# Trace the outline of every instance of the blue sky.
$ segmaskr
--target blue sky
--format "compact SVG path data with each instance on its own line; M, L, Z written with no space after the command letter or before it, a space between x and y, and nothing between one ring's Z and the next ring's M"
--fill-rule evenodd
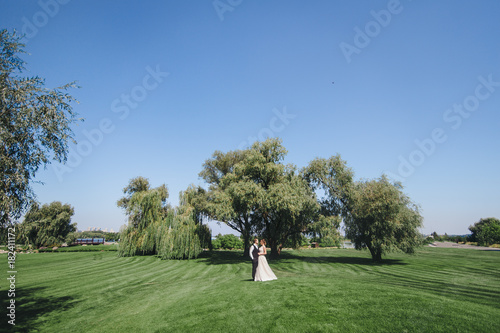
M43 77L50 89L76 80L80 88L69 91L79 102L73 109L86 120L73 128L79 145L72 145L69 162L64 166L53 164L38 173L37 179L45 185L34 184L39 202L63 201L74 206L79 229L98 227L118 230L127 220L116 204L129 180L137 176L147 177L153 186L167 184L172 205L178 204L178 193L191 184L206 185L198 176L204 162L216 150L225 151L248 147L254 140L279 135L288 151L286 162L302 167L316 157L327 157L339 153L354 171L357 179L373 179L384 173L403 182L406 193L421 207L424 218L423 233L468 234L468 226L485 217L500 217L499 132L500 118L500 3L496 1L284 1L213 0L201 1L88 1L71 0L10 1L0 0L0 27L26 34L27 74ZM230 229L210 223L214 233L230 233Z

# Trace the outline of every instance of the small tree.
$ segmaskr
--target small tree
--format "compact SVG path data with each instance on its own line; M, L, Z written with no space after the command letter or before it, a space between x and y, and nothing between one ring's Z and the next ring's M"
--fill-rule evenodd
M19 236L25 243L37 248L44 246L58 246L65 242L68 235L76 230L76 223L71 223L71 218L74 214L74 209L68 204L63 204L57 201L49 204L45 204L41 207L36 203L32 204L22 223L19 226Z
M489 218L481 219L472 226L469 227L469 229L472 233L471 238L470 236L471 241L476 242L482 246L488 246L494 244L500 244L500 220L492 217Z
M383 175L382 177L376 180L359 182L353 186L350 201L350 216L345 220L346 228L346 236L354 242L356 250L366 246L369 250L374 261L382 261L382 255L392 251L399 250L409 254L414 253L416 247L421 244L420 234L418 228L422 226L422 218L416 205L402 191L402 186L397 183L393 184Z
M218 234L214 242L212 242L214 247L214 249L243 249L243 241L238 237L232 234L228 234L222 235L223 234Z
M320 246L335 246L339 247L341 238L339 231L341 220L340 216L330 216L326 217L321 214L318 220L310 224L308 228L307 233L313 237L311 241L318 242Z
M442 240L440 236L435 232L433 232L432 235L435 241L440 241Z

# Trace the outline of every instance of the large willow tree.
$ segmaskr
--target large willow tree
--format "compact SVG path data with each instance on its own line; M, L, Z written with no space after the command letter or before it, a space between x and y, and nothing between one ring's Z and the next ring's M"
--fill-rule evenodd
M206 160L203 165L203 169L199 174L209 185L208 191L199 188L197 193L192 200L202 213L210 218L224 223L234 230L241 234L245 245L244 256L248 255L248 250L251 238L256 231L255 226L251 220L252 211L256 204L256 185L251 182L235 182L231 183L226 180L227 176L234 172L235 165L243 161L247 151L239 150L225 153L219 151L215 151L210 159Z
M282 164L287 152L282 145L280 139L273 138L262 142L256 142L248 150L225 153L215 152L213 159L206 161L201 176L211 185L205 199L207 211L213 219L225 222L228 226L241 233L245 242L245 247L248 251L250 237L254 233L267 239L268 244L271 249L271 257L277 257L279 253L279 246L287 241L298 245L303 233L307 230L307 226L318 217L319 207L314 194L304 179L296 172L296 168L292 165Z
M129 184L124 190L126 196L118 201L118 206L124 208L129 218L129 223L127 227L121 230L121 238L118 256L151 255L157 255L164 259L188 259L197 257L205 248L209 247L211 233L207 226L197 223L196 212L186 199L189 189L180 195L181 207L171 208L167 205L168 192L165 185L155 188L150 188L149 181L141 176L131 180Z

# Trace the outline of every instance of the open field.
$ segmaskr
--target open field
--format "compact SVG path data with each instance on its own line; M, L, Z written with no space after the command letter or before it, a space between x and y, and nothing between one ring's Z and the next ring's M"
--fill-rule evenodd
M214 252L196 260L184 261L165 261L150 257L116 258L116 252L88 252L21 254L16 257L16 331L43 332L500 332L500 251L488 251L425 247L414 256L393 253L381 264L373 264L368 253L345 249L319 249L283 252L281 260L269 262L279 280L261 283L251 281L251 263L238 252ZM2 283L2 309L7 308L6 292ZM7 318L3 315L0 327L7 327ZM7 256L1 254L2 265L6 268Z

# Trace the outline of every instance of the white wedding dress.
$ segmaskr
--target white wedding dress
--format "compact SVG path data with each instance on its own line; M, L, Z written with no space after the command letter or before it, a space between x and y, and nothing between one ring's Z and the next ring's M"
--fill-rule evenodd
M269 266L266 258L265 255L259 255L258 260L258 265L254 280L255 281L265 281L276 280L277 278ZM264 249L262 245L259 249L259 253L263 253Z

